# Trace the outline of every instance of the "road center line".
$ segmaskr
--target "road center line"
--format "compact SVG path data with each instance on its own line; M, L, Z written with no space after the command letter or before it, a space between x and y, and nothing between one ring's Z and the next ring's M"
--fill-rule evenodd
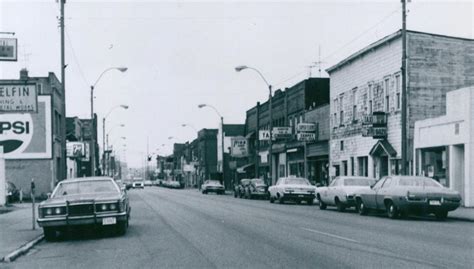
M300 228L302 229L311 232L328 236L329 237L331 237L343 240L351 242L358 243L358 241L348 238L339 236L337 235L332 234L319 231L307 228Z

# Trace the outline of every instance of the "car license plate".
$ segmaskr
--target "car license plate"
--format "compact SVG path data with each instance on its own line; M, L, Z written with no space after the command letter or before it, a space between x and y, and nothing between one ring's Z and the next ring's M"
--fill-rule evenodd
M116 224L116 218L114 217L106 217L108 218L103 218L102 220L102 224L105 225L111 225Z
M303 197L305 196L303 195L298 195L298 197L302 198Z
M429 203L431 205L437 205L435 206L441 205L440 201L436 200L430 200Z

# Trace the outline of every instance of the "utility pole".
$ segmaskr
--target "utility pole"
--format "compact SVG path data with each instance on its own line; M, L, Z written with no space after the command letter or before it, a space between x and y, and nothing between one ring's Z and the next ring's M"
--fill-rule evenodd
M149 138L147 135L147 148L146 163L145 179L146 180L148 180L148 170L149 154Z
M268 185L272 185L275 183L273 178L272 163L272 147L273 133L272 135L273 129L273 122L272 109L273 111L272 104L272 86L270 85L268 86L269 90L269 133L270 137L269 144L269 151L268 149L269 155L269 168L270 180L270 184Z
M402 86L401 92L402 98L402 108L401 115L402 119L401 138L402 171L401 172L402 175L408 175L407 162L407 102L407 78L406 80L407 72L407 54L406 49L407 51L406 30L406 0L402 0L402 29L401 33L402 37L402 70L401 68Z
M64 5L67 0L60 0L60 21L61 43L61 73L62 93L62 107L63 115L61 123L62 137L61 146L62 148L61 155L63 170L61 174L63 179L67 179L67 170L66 137L66 91L65 70L66 66L65 61L65 37L64 33L65 29L64 20L65 17L64 12Z

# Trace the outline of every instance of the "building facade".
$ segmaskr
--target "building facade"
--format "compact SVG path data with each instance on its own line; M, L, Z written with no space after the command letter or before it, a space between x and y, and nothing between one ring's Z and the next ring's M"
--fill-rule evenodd
M219 172L223 175L222 182L227 190L233 189L234 173L236 169L237 162L241 163L242 161L236 158L231 158L231 143L233 138L244 136L245 128L245 124L225 124L222 128L222 123L219 127L217 137L217 155L218 167L222 163L224 164L224 170ZM224 139L224 147L222 151L222 130L225 130L223 135ZM221 161L224 157L224 162Z
M415 174L433 178L446 187L457 191L461 194L463 206L474 207L474 91L474 86L465 88L453 91L447 93L446 102L446 115L440 117L417 121L414 130L414 156Z
M22 189L25 194L29 197L31 186L31 181L34 180L35 184L35 195L45 197L59 181L66 177L66 148L64 147L66 136L65 127L64 94L62 85L54 73L50 72L47 77L29 77L27 69L20 70L20 79L14 79L0 80L0 85L4 86L15 85L34 85L37 92L37 111L33 113L9 114L2 114L2 120L8 119L29 122L31 128L27 130L27 135L31 135L28 143L24 141L23 145L16 149L7 149L5 152L6 180L14 183L17 187ZM2 144L6 150L8 146L8 134L4 129L0 135L1 146Z
M330 86L331 90L330 121L331 138L330 145L330 176L347 175L358 175L379 178L385 175L395 175L401 172L402 125L401 110L402 106L401 85L402 47L401 32L399 31L374 43L345 59L327 70L331 78ZM406 74L407 78L407 162L409 174L413 174L413 143L414 125L417 120L440 116L446 112L445 102L447 92L465 86L474 84L474 70L472 66L474 59L474 40L411 31L407 31L407 50L408 62Z
M81 119L77 117L68 117L66 120L66 135L68 150L67 158L68 158L67 164L68 178L90 176L92 175L91 158L90 160L91 151L92 135L94 131L97 136L97 130L96 117L93 122L89 119ZM99 166L99 152L96 150L95 167L97 170ZM82 145L82 154L74 154L74 148ZM98 148L98 144L95 140L96 148Z

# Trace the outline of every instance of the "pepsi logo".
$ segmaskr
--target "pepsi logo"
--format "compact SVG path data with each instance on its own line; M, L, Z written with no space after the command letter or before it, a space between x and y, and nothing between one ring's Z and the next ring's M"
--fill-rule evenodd
M30 114L2 114L0 117L0 146L3 146L4 152L6 154L14 152L23 152L27 148L30 143L32 139L33 133L34 128L32 119Z

